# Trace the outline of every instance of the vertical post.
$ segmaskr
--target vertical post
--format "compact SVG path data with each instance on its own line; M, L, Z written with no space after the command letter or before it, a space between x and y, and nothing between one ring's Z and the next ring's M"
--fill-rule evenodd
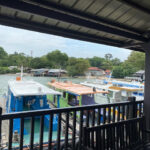
M0 106L0 146L1 148L2 138L2 132L1 134L2 128L2 121L1 117L2 113L2 108Z
M129 106L129 118L136 118L137 116L137 109L135 101L136 101L136 97L128 97L128 101L132 102L131 103Z
M145 55L146 53L145 58L145 82L144 97L144 112L146 123L146 128L149 129L150 129L150 43L146 44L142 46L145 48Z
M60 108L60 95L57 95L57 108Z

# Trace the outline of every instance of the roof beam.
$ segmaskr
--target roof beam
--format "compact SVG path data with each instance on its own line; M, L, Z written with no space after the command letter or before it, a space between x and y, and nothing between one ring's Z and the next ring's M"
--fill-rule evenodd
M33 0L22 0L24 1L35 4L39 4L43 6L44 7L50 8L63 12L68 13L74 16L82 17L82 18L97 22L97 23L101 23L107 25L117 28L133 33L141 35L144 33L136 29L126 26L122 24L116 23L118 22L113 22L109 20L96 16L92 15L82 12L78 11L74 9L70 8L60 5L57 4L53 2L49 1Z
M150 15L150 10L144 7L143 6L136 3L130 0L117 0L120 1L122 3L127 4L127 5L132 7L147 14Z
M15 9L20 11L24 11L29 13L42 16L47 18L51 18L62 21L73 24L83 27L87 27L87 28L96 30L105 32L110 34L119 36L124 37L128 39L130 39L142 42L147 42L148 40L148 39L133 33L128 32L118 29L117 29L100 24L83 19L78 17L72 16L71 15L59 12L45 8L40 7L40 5L33 5L17 0L1 0L0 3L0 5L6 7Z
M141 46L143 43L126 43L126 44L121 47L123 48L128 48Z
M0 24L8 26L16 27L17 28L21 28L33 31L35 31L43 33L51 34L61 36L68 38L71 38L79 40L91 42L96 43L108 45L113 46L120 47L123 43L123 42L110 39L97 36L93 35L88 36L90 35L89 34L73 31L67 29L63 29L58 27L46 25L29 21L17 18L14 18L16 19L6 16L0 16Z

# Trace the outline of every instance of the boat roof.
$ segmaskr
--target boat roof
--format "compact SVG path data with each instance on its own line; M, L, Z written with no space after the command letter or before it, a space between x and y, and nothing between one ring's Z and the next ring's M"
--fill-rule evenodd
M56 91L45 86L37 82L33 81L23 81L25 80L19 81L15 81L16 80L12 81L9 81L8 83L9 87L13 94L13 95L17 97L18 96L28 96L45 95L49 94L56 95L61 95L61 92Z
M143 87L144 89L144 85L138 82L130 82L120 81L114 80L110 82L113 84L121 85L125 86L129 86L138 87Z
M48 82L48 86L49 85L58 89L59 89L73 93L79 95L93 94L102 93L109 93L106 91L101 91L96 89L96 91L93 91L93 88L89 87L79 84L75 84L71 82L58 82L54 81L56 82Z
M122 90L130 92L143 91L143 88L139 88L129 87L120 87L112 86L110 87L109 88L109 89L116 90Z
M124 86L122 87L112 86L111 84L103 85L88 83L84 82L80 84L87 86L92 87L93 87L101 89L103 89L116 92L123 90L133 92L138 91L142 91L143 89L143 88L129 87Z
M81 84L89 87L93 87L104 90L108 90L111 85L111 84L104 85L91 83L86 82L82 82Z

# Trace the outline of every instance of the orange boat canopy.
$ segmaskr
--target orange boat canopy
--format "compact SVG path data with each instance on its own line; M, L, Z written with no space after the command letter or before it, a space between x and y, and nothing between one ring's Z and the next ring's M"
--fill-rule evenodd
M66 91L68 91L72 93L74 93L78 95L94 94L101 93L108 94L108 92L106 91L102 91L88 87L83 85L77 84L75 84L71 82L58 82L54 81L52 82L48 82L48 85L52 87Z

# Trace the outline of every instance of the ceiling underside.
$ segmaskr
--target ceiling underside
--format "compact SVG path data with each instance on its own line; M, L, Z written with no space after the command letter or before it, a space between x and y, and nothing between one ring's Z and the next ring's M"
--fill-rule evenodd
M150 36L150 0L86 0L0 0L0 24L25 29L56 35L86 41L119 47L140 51L144 51L142 44L149 42Z

